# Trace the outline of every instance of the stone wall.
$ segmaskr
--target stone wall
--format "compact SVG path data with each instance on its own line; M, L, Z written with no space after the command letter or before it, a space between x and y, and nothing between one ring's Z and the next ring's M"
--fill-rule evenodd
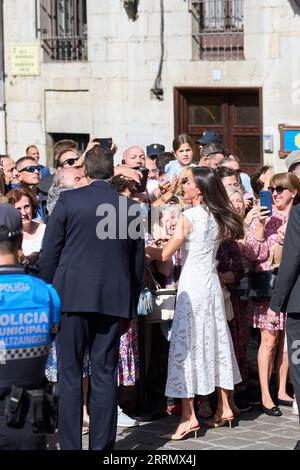
M197 52L192 38L193 22L188 0L165 0L165 59L162 78L164 101L160 102L152 97L150 91L153 85L160 56L160 2L156 0L140 0L139 17L136 22L129 21L120 0L88 0L88 63L42 63L40 77L12 77L11 72L10 44L38 41L36 34L34 0L4 0L5 29L7 125L8 152L15 158L22 156L27 145L33 143L39 146L45 160L46 132L72 133L76 132L89 133L93 136L112 136L119 147L119 159L124 148L132 143L144 146L155 141L165 144L169 149L174 132L173 90L175 86L222 87L263 87L263 113L264 133L274 135L274 154L265 154L265 161L272 164L279 170L285 167L278 157L279 145L278 123L295 125L300 123L300 64L298 59L300 40L300 11L293 7L293 0L245 0L245 61L218 61L210 62L197 60ZM222 81L213 81L214 69L222 70Z

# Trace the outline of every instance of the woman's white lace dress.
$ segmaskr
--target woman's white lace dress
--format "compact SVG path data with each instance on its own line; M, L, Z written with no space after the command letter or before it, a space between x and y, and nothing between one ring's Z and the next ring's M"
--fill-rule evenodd
M215 259L219 244L217 240L218 226L213 216L203 204L184 212L184 216L192 223L192 232L182 250L183 265L179 283L177 300L172 329L168 367L168 375L166 387L166 397L190 398L196 395L207 395L213 392L216 386L233 391L235 384L241 382L241 378L234 351L232 341L225 314L225 309L223 295L217 272Z

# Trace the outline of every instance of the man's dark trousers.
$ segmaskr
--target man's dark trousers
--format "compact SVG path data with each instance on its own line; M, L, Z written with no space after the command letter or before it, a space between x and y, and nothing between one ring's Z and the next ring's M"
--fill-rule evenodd
M294 392L297 400L298 408L300 411L300 314L298 313L294 314L290 313L288 314L286 330L287 334L288 351L289 361L289 371L291 380L294 388Z
M89 448L108 451L114 449L117 423L117 372L121 318L95 313L63 313L61 317L61 328L57 340L58 368L58 375L60 391L59 418L58 428L59 432L59 442L61 450L80 450L82 446L83 397L82 392L82 374L84 355L88 347L91 365L90 421Z

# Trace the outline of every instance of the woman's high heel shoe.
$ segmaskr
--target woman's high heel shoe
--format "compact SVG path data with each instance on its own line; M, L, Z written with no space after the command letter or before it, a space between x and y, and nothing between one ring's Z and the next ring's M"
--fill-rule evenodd
M177 441L182 440L186 438L191 437L190 435L194 434L194 437L197 438L198 436L198 432L200 429L199 423L196 421L193 422L188 424L186 428L183 432L179 433L180 432L176 432L173 434L169 434L161 435L160 438L167 440L172 440ZM198 423L195 425L193 424Z
M231 430L232 427L232 423L234 420L235 416L226 417L224 418L217 415L215 415L215 416L212 420L206 421L207 426L211 428L217 428L223 426L224 426L227 422Z

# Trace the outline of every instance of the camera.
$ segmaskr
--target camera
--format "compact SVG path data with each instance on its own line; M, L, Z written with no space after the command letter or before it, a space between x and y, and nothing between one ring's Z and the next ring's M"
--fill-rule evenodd
M142 174L140 185L138 185L137 190L140 193L144 192L146 189L148 175L149 171L146 167L142 166L136 166L138 167L133 167L133 169L140 171Z

